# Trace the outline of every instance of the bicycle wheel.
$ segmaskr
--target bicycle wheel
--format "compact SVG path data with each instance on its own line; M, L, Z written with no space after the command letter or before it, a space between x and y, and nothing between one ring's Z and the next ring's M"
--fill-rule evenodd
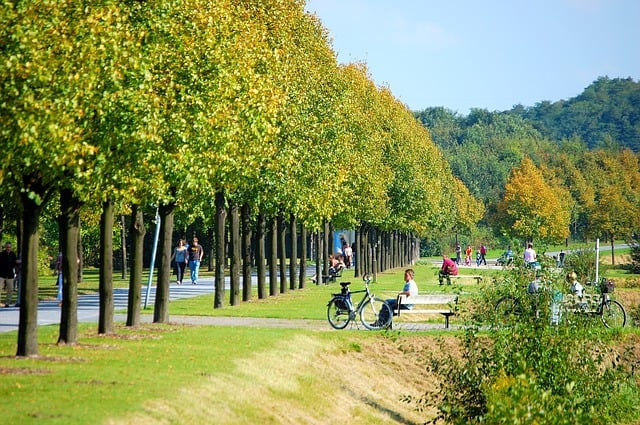
M495 320L496 324L501 325L505 325L513 320L514 316L518 316L523 313L523 309L520 301L513 297L503 297L497 301L494 310L495 316Z
M604 325L608 328L620 328L625 326L626 322L626 313L622 305L618 302L614 300L608 300L603 303L602 307L601 320Z
M364 302L360 310L360 321L368 330L375 330L386 329L391 325L392 319L392 311L389 305L384 300L374 297Z
M340 297L335 297L331 299L327 307L327 318L331 326L336 329L344 329L349 323L351 317L350 312L349 306L344 298Z

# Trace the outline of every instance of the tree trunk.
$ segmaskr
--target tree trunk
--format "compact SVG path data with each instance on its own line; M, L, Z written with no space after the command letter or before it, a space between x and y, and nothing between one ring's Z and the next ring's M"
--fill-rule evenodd
M109 199L104 202L100 222L100 263L99 286L99 313L98 334L108 334L113 333L114 322L113 273L113 202Z
M290 289L295 290L297 286L296 284L297 268L297 222L294 214L290 215L289 225L290 252L289 269Z
M132 248L132 262L129 285L127 319L126 326L138 326L140 322L141 302L141 284L143 276L143 259L144 237L146 230L144 224L144 215L139 205L133 205L130 232L130 236Z
M316 263L315 271L316 279L316 285L323 283L323 265L322 256L324 251L323 244L323 233L319 230L315 233L316 241L316 255L315 259Z
M610 235L611 251L611 256L612 266L615 265L615 239L613 234Z
M361 253L362 235L362 226L356 227L355 236L355 244L353 252L354 256L355 265L354 270L354 277L359 277L363 275L364 271L362 267Z
M171 269L171 258L173 245L172 240L174 224L174 218L175 202L159 206L158 211L160 219L160 228L161 240L159 246L158 277L154 306L154 323L166 323L169 319L169 308Z
M380 239L379 238L378 228L373 228L371 233L372 237L371 239L372 249L372 264L371 268L373 277L373 282L377 282L377 275L379 271L379 250L380 252L379 243Z
M277 218L273 217L270 222L270 244L271 250L269 258L269 277L270 281L269 286L270 292L270 296L276 296L278 293L277 266L278 256L277 258L278 245L277 241L278 229L278 223Z
M299 281L298 288L301 289L305 288L307 276L306 277L307 257L307 230L305 225L301 222L301 230L300 239L301 243L300 258L300 264Z
M322 260L322 275L326 277L329 273L329 260L330 246L332 243L329 239L330 229L329 222L325 220L324 223L323 229Z
M76 268L77 272L77 283L83 282L84 257L83 244L81 231L81 223L80 218L78 215L77 232L77 260L76 264L77 264Z
M224 304L225 288L225 277L226 255L225 247L226 237L226 215L225 196L223 192L217 192L215 196L216 219L215 228L216 259L215 268L215 283L214 308L222 308Z
M252 227L251 228L250 205L245 203L241 208L242 226L242 264L243 284L242 288L243 296L243 301L250 301L252 294L252 278L251 255Z
M257 252L256 256L257 270L257 280L258 298L262 299L266 298L266 262L265 232L266 230L266 218L264 213L259 213L258 215L256 240L257 244Z
M39 205L29 197L29 193L25 190L20 196L22 205L23 231L22 261L21 272L20 309L17 348L16 356L38 356L37 318L38 308L38 273L37 266L38 262L39 228L39 220L44 203Z
M235 202L230 204L229 208L230 218L230 250L231 254L230 273L230 286L231 290L230 297L230 305L234 306L239 304L240 286L240 263L241 257L240 234L240 229L239 214L237 205Z
M60 322L58 344L75 344L77 341L77 328L78 324L77 313L77 303L78 265L80 261L78 250L79 220L79 210L81 206L81 202L70 189L62 189L60 192L60 207L61 211L60 222L61 250L63 254L62 262L63 293L61 319Z
M216 229L215 225L207 228L208 237L210 244L210 251L208 256L207 267L208 272L214 271L216 255Z
M126 235L126 223L125 216L121 214L120 220L121 218L121 254L122 268L122 272L121 276L123 280L127 278L127 262Z
M284 218L282 214L278 214L278 248L279 258L280 280L280 293L286 293L287 291L286 261L286 227Z

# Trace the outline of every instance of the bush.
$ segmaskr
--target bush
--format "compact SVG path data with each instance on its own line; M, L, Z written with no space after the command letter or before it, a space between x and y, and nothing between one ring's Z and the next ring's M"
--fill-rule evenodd
M640 327L640 304L639 304L629 311L629 315L631 320L631 323L636 327Z
M638 274L640 274L640 246L637 242L633 242L631 249L631 262L630 269L631 273Z
M633 367L626 357L611 347L620 334L606 330L598 320L586 320L572 325L549 326L552 291L541 292L539 297L521 296L524 314L513 316L507 326L498 326L491 313L495 301L490 301L502 293L517 290L523 291L532 276L531 271L518 268L511 272L480 298L489 302L489 306L476 309L461 341L462 353L453 353L442 346L441 354L432 354L427 368L440 377L440 387L418 400L406 398L417 405L436 407L438 414L433 423L441 421L456 424L479 423L536 423L567 424L584 423L601 424L622 421L638 415L636 404L640 393L633 375ZM552 288L563 285L562 276L551 269L543 270L536 276Z
M595 278L596 262L596 254L595 249L583 249L567 254L565 258L564 268L569 271L575 271L578 276L578 279L583 283L593 280Z

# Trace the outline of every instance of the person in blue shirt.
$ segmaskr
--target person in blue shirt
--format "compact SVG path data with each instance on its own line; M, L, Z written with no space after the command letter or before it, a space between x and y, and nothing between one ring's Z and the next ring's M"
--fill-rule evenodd
M194 237L192 243L189 247L188 252L188 261L190 272L192 284L196 285L198 281L198 275L201 261L204 255L204 251L202 247L198 242L198 238Z

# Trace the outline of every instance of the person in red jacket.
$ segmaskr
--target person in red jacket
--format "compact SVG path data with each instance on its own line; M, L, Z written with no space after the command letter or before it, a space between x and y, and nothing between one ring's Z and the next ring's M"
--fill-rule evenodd
M442 285L445 277L447 280L447 284L451 284L450 276L454 276L458 274L458 268L454 261L447 256L448 255L443 255L443 263L438 275L439 284Z

